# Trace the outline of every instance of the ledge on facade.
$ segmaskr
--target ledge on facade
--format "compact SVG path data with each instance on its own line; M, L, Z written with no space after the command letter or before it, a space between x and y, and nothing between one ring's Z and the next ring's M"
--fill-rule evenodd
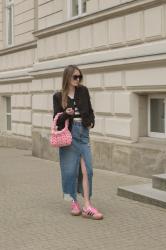
M166 146L166 142L165 138L160 138L144 137L140 137L138 142L141 146L142 144L144 145L148 145L148 146L150 145L155 148L163 148L164 145L164 147Z
M163 94L163 91L166 91L166 86L165 84L161 85L157 84L159 85L152 85L146 86L148 85L144 86L143 85L137 86L127 86L127 90L133 91L134 92L138 94L140 93L143 94L143 93L145 94L149 93L148 94L151 92L160 93L162 92Z
M31 81L33 77L31 75L29 72L33 69L31 68L25 68L27 69L11 70L13 71L0 72L0 83L18 82L23 81L21 80L26 81Z
M46 28L33 32L33 35L39 38L50 36L54 34L60 33L77 28L83 26L106 20L106 19L117 16L120 16L124 14L138 11L148 7L157 6L166 1L162 0L144 0L136 1L138 0L135 0L115 6L93 13L91 13L73 20L70 20L63 23Z
M125 138L121 137L105 136L101 135L103 136L95 134L92 131L91 136L92 140L95 141L107 143L113 143L117 144L116 143L120 145L124 145L128 144L126 145L130 144L128 145L132 144L133 146L133 143L137 143L137 141L135 140L130 139L132 138L123 137Z
M111 143L123 146L127 145L128 147L137 148L145 148L158 150L162 150L166 151L166 147L165 149L166 144L166 140L162 138L154 138L146 136L144 137L139 137L138 140L133 140L125 138L107 137L100 136L94 135L92 133L91 137L93 141L101 142L102 143L106 143L110 144Z
M14 46L10 47L0 50L0 56L8 54L14 53L18 51L25 50L33 48L36 48L37 46L37 41L35 40L30 42L29 42Z
M91 69L95 70L99 68L104 68L105 69L109 67L113 67L117 69L123 67L127 68L129 65L134 67L136 65L142 65L146 66L148 61L148 65L154 64L165 64L166 60L166 51L165 40L153 42L147 44L143 44L130 47L127 47L115 50L99 51L85 54L73 55L68 56L63 58L58 58L51 60L40 62L35 63L33 69L30 74L35 77L39 77L46 74L52 75L62 71L65 66L73 63L74 62L82 68L86 70Z

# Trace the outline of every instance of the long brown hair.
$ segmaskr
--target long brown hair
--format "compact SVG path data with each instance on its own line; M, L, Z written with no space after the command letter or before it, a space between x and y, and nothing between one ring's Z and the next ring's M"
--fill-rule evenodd
M74 71L77 70L79 71L81 76L83 77L81 70L75 65L68 65L64 70L63 74L62 89L62 107L65 108L67 107L67 100L69 89L70 82ZM80 85L80 82L79 83Z

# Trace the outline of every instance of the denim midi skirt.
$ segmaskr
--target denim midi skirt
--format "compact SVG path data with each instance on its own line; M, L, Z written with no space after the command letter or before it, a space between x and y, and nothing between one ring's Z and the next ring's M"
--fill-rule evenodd
M80 161L81 157L83 158L85 163L88 177L89 185L89 198L91 197L92 193L92 180L93 174L92 163L92 159L90 146L89 139L89 129L84 127L81 122L75 121L74 120L72 127L72 144L69 146L67 146L59 148L60 165L61 171L62 185L63 195L65 200L77 200L77 193L82 193L84 196L83 192L82 183L82 174L80 165Z

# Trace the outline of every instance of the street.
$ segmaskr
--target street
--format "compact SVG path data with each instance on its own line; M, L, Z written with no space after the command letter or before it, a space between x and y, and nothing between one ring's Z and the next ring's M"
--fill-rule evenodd
M165 250L166 246L166 210L155 206L141 203L120 197L116 194L118 186L122 186L143 183L147 183L151 180L112 172L94 169L93 190L93 197L92 202L104 215L104 219L100 221L96 221L80 217L74 217L69 214L71 204L63 200L61 188L59 164L50 161L32 157L31 151L21 150L10 148L0 148L0 250L104 250ZM82 199L80 196L79 200L82 204Z

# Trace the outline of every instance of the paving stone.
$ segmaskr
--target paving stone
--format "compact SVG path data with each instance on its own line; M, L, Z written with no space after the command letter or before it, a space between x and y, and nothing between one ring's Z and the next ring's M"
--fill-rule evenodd
M166 218L165 209L130 200L117 196L117 188L120 186L149 183L149 179L116 173L109 171L94 169L94 175L93 196L92 203L104 213L104 220L100 221L96 221L85 219L80 216L75 218L69 214L70 203L64 201L62 197L59 164L50 161L32 157L30 151L21 150L10 148L0 148L0 249L6 250L81 250L85 249L92 250L165 250L166 242L165 231L166 233ZM81 205L83 198L79 197Z

